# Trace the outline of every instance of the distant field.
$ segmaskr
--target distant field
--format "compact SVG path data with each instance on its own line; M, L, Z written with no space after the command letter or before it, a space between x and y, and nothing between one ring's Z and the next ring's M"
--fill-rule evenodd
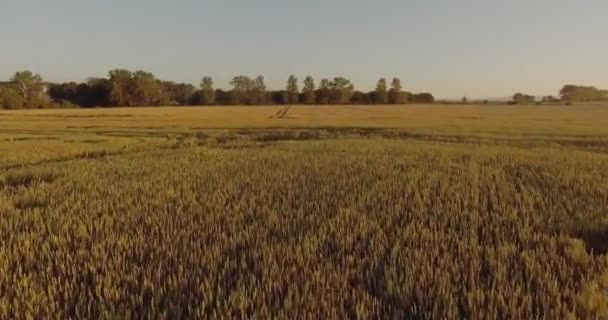
M262 129L276 130L287 129L310 130L326 136L353 135L353 129L363 129L373 132L367 134L377 136L398 135L420 140L473 139L520 141L528 143L548 142L583 145L602 149L608 143L608 106L596 105L556 106L481 106L409 105L405 106L295 106L287 109L283 106L261 107L178 107L48 110L0 111L0 167L58 157L67 154L102 150L112 152L122 149L192 137L201 132L213 135L238 129L258 132Z
M0 111L0 318L253 318L324 319L335 318L604 319L608 317L608 106L472 106L412 105L398 106L191 107Z
M38 130L60 130L64 132L96 132L104 129L151 130L173 132L190 132L202 129L275 128L315 128L338 127L392 128L416 132L455 134L510 135L543 135L547 134L570 135L608 135L608 105L542 106L521 106L491 105L485 106L433 105L381 106L298 106L290 107L284 114L284 106L254 107L178 107L45 110L0 111L0 121L4 130L30 130L34 128Z

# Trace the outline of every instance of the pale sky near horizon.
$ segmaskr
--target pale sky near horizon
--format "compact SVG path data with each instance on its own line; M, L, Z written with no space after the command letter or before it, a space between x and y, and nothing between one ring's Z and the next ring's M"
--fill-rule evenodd
M492 98L509 96L518 91L536 95L555 94L564 83L591 85L608 89L608 0L375 0L254 0L184 0L180 1L144 0L0 0L0 80L8 79L15 71L29 69L40 74L48 81L82 81L89 77L104 76L113 68L141 69L152 72L161 79L198 84L203 75L213 76L217 87L229 88L228 82L235 75L264 75L269 89L281 89L290 74L297 74L301 81L307 74L317 79L343 76L351 79L358 90L371 91L380 77L400 77L407 91L428 91L440 98Z

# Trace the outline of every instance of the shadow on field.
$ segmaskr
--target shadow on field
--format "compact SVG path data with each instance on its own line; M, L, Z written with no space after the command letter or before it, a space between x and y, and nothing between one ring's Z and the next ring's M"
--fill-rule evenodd
M590 253L599 254L608 254L608 224L603 225L587 226L580 228L572 233L572 237L573 236L580 239L585 243L587 251Z
M129 153L123 150L119 151L111 151L103 150L91 151L87 151L77 154L73 155L61 156L56 158L37 161L27 163L13 164L2 166L0 166L0 169L5 170L28 167L51 164L65 162L75 160L100 159L112 156L120 155ZM0 181L0 187L3 187L2 181ZM50 180L45 182L51 182Z
M15 190L21 188L27 188L36 184L44 182L49 183L53 182L58 176L52 172L46 171L23 171L17 172L10 173L2 179L0 181L0 188L6 188L10 190Z
M99 114L87 115L67 114L35 114L31 115L23 115L21 116L28 117L41 118L45 119L50 118L56 118L60 119L73 118L81 119L94 118L118 118L133 117L133 114Z
M37 198L38 197L29 196L15 201L15 208L23 210L39 208L44 208L48 206L49 202L45 199Z
M16 138L10 138L4 139L4 141L11 142L31 141L46 141L57 140L60 138L54 137L20 137Z
M86 139L82 140L64 140L65 143L78 143L91 144L95 144L100 143L107 142L110 140L104 139Z
M456 134L426 133L412 132L396 129L348 127L310 127L241 129L187 128L178 131L176 126L165 126L128 129L124 127L102 127L93 127L68 127L64 130L34 130L0 129L0 133L9 134L23 134L36 135L32 137L6 139L14 142L32 140L52 140L59 139L53 135L61 134L76 135L81 134L120 138L141 139L149 138L169 140L194 138L209 141L215 139L218 144L224 144L233 141L267 142L297 140L313 140L343 138L376 138L425 141L430 142L460 144L497 144L521 147L554 146L563 146L576 148L594 152L608 153L608 137L604 136L569 135L523 134L511 137L485 137L473 134L462 135ZM197 138L202 134L207 135L206 139ZM286 110L280 110L277 116L284 114Z
M608 138L604 137L571 136L563 137L540 136L506 137L482 137L471 135L460 135L438 134L417 133L392 129L374 128L338 127L322 127L318 128L262 129L239 129L231 131L227 130L218 132L203 129L194 135L198 141L199 146L203 141L207 142L214 141L220 145L236 141L243 142L267 142L313 140L344 138L379 138L401 140L409 140L457 144L499 144L519 147L556 146L564 146L583 149L598 152L608 152ZM184 138L189 135L185 133Z

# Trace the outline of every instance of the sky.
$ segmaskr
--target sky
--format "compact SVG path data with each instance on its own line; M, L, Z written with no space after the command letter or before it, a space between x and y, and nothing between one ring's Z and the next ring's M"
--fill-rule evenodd
M341 76L351 79L358 90L373 90L378 79L399 77L407 91L430 92L440 98L494 98L510 96L519 91L534 95L556 94L563 84L593 85L608 90L608 1L604 0L361 0L78 0L0 0L0 80L8 79L16 71L28 69L40 74L49 82L82 81L89 77L106 76L108 71L115 68L152 71L160 79L198 84L203 76L213 77L217 87L229 89L228 83L233 76L242 74L251 76L264 75L269 89L282 89L289 74L297 74L301 81L307 74L317 79Z

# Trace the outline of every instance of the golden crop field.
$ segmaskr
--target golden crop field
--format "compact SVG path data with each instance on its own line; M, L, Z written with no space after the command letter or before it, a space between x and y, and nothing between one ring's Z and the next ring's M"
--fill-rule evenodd
M202 132L215 135L219 132L240 130L259 131L273 131L285 129L325 133L330 130L330 137L339 130L349 135L356 129L398 133L416 138L447 139L452 138L465 139L470 138L508 141L549 142L572 144L588 144L602 147L608 135L608 107L604 105L552 106L485 106L413 105L409 106L294 106L283 115L283 106L263 107L185 107L42 110L0 111L0 167L4 167L71 156L85 152L105 151L112 152L149 143L163 143L178 139L186 139Z
M412 105L398 106L191 107L0 111L0 318L100 318L234 318L339 319L343 318L608 319L608 107L599 105L553 106L484 106Z

